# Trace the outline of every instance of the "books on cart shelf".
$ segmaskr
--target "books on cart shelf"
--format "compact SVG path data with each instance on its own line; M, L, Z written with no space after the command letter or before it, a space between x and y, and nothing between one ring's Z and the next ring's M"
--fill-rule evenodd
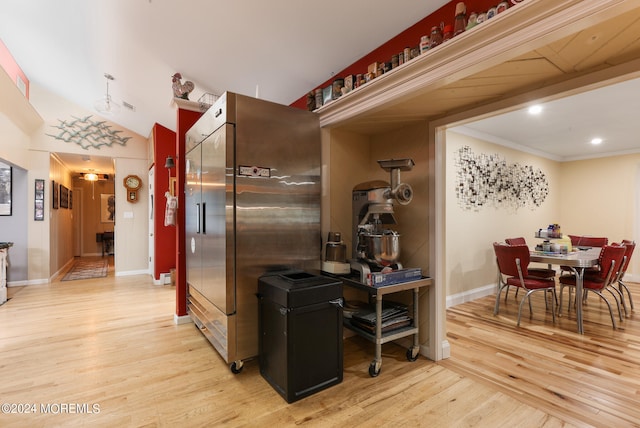
M410 326L412 322L412 318L408 314L408 307L402 304L388 301L384 301L381 315L381 323L382 333L403 327ZM361 329L371 334L375 334L377 317L375 308L371 308L354 313L351 318L351 325Z

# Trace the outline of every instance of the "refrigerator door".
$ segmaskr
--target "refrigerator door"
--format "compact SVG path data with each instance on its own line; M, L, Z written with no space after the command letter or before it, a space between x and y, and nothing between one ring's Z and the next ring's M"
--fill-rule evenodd
M245 280L254 291L258 278L268 270L272 271L282 267L296 267L300 269L318 268L322 246L320 234L320 133L317 115L290 107L237 95L236 104L236 163L237 287L244 286Z
M223 313L229 315L235 313L234 254L234 235L233 230L234 220L233 169L227 169L227 162L233 161L233 126L225 123L202 142L202 251L203 255L202 272L203 295Z
M186 275L187 283L192 287L202 292L202 249L201 216L202 197L201 188L201 146L198 145L186 154L185 165L185 232L186 240Z
M320 131L317 114L235 94L236 114L235 138L236 162L236 260L237 342L239 359L254 356L258 354L258 303L256 297L258 278L266 272L286 268L319 269L322 246L320 232Z

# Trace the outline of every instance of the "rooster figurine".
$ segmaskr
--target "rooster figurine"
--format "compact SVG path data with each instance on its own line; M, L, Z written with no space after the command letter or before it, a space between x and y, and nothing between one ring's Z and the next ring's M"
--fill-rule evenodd
M180 98L187 100L189 99L189 93L194 90L194 86L193 82L189 81L181 82L182 77L180 73L175 73L172 77L172 87L175 97Z

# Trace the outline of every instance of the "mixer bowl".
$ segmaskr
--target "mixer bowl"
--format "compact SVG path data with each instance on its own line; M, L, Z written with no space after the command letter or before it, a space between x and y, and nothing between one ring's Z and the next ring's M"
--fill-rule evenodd
M400 247L399 240L400 236L397 232L391 231L386 231L382 234L374 234L366 233L361 235L362 242L365 256L367 260L375 262L393 263L397 261L400 254Z

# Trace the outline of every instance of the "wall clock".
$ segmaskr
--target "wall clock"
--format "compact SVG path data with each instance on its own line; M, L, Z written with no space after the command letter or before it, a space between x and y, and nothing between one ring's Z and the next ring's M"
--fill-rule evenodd
M123 183L127 191L127 202L133 203L138 201L138 191L142 185L142 180L136 175L129 175L124 178Z

